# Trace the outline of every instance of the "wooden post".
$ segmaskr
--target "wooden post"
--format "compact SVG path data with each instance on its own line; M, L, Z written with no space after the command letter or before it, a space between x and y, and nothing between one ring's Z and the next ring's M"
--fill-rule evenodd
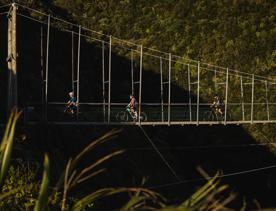
M8 84L8 101L7 109L8 115L14 107L17 107L17 60L16 39L16 12L17 8L15 3L13 3L10 8L8 15L8 55L7 60L8 70L8 75L9 79Z

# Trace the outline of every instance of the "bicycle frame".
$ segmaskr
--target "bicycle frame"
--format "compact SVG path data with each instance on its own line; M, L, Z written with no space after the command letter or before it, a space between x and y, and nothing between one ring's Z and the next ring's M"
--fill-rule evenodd
M135 120L135 117L129 106L128 107L127 105L126 110L133 120L134 118Z

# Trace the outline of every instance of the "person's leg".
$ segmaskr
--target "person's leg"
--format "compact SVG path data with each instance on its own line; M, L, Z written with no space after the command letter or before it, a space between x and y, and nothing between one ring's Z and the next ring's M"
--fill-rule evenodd
M68 108L70 108L70 112L72 115L76 112L75 111L74 105L72 105Z
M134 115L137 120L138 117L138 113L136 109L134 109Z
M131 106L130 110L132 117L134 114L134 110Z
M135 108L131 108L131 112L134 120L137 120L137 112Z
M222 107L218 107L218 112L219 110L220 115L223 115Z

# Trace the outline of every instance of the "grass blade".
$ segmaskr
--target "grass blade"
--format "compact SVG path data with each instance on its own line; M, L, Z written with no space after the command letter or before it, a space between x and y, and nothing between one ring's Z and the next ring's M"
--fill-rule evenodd
M101 198L121 193L137 193L137 192L141 193L141 197L145 197L145 199L149 199L153 201L157 201L163 198L162 197L162 196L152 191L142 188L105 188L96 191L88 195L76 202L76 204L74 205L72 210L75 211L83 210L83 208L89 204L90 204Z
M34 211L42 211L46 209L47 204L48 200L48 196L49 182L50 181L49 176L49 172L50 168L49 159L47 155L47 153L44 158L44 168L43 177L41 185L38 199L35 206Z
M14 137L15 131L16 123L21 114L21 112L20 112L14 111L16 112L12 112L9 118L5 131L1 144L0 149L0 163L1 167L0 168L0 188L1 188L5 178L6 173L7 173L11 156L13 144Z

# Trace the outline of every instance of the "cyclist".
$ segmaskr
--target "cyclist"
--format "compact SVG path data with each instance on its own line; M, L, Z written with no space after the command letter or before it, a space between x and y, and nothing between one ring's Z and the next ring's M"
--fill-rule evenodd
M130 109L130 111L132 115L134 120L137 120L138 116L137 111L137 106L138 104L134 96L134 95L131 94L130 97L130 101L128 105L128 106Z
M66 111L72 114L75 114L77 109L77 101L75 97L74 96L74 92L69 92L70 99L69 100L67 103L67 107L65 111Z
M214 97L214 99L212 105L209 107L213 108L215 113L220 113L218 114L223 115L222 109L223 107L223 103L220 99L218 95L216 94Z

